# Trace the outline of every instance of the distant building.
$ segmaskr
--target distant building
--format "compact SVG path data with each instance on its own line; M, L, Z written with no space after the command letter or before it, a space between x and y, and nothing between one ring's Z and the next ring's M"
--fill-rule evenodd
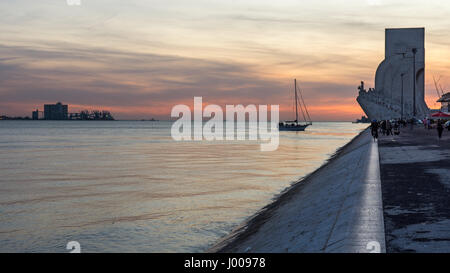
M55 104L44 104L44 111L39 111L39 108L32 112L32 120L42 120L40 119L48 120L114 120L114 118L109 111L102 110L95 110L91 111L85 110L79 112L73 113L68 113L68 105L63 105L60 101Z
M37 108L36 110L32 112L32 119L34 120L38 120L39 118L39 111Z
M443 94L442 97L438 100L436 101L441 103L441 110L444 111L450 112L450 92Z
M47 120L67 120L68 118L68 105L64 105L60 102L59 102L55 104L48 104L44 105L44 119Z

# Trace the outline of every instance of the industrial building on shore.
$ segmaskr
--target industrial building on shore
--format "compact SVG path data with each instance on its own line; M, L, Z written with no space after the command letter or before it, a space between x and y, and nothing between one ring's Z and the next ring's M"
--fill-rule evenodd
M93 110L93 111L84 110L79 112L73 113L69 113L69 109L68 105L62 104L60 101L55 104L45 104L43 112L38 109L32 112L32 119L35 120L96 120L114 120L112 114L108 111Z

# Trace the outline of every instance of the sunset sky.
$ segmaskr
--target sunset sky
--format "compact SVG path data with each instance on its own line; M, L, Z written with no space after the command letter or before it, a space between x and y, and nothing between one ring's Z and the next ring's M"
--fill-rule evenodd
M148 118L169 119L172 106L182 103L192 105L194 96L202 96L206 104L280 104L282 118L291 118L293 78L298 79L313 120L353 120L364 115L356 101L358 83L362 80L372 87L377 66L384 58L384 29L392 27L426 27L426 97L429 108L437 107L433 76L443 75L441 82L444 89L450 89L450 1L327 0L323 1L295 0L163 0L159 1L141 0L81 0L81 6L69 6L65 0L0 0L0 115L31 115L31 111L44 104L60 101L69 104L69 112L98 108L112 111L117 119L135 119Z

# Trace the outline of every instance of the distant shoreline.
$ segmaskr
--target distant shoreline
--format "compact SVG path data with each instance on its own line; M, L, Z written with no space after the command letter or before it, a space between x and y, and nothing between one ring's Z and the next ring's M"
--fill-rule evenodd
M152 122L174 122L174 120L161 120L133 119L124 119L106 120L74 120L76 119L69 120L71 119L63 120L46 120L44 119L34 120L30 118L9 118L7 119L0 119L0 121L123 121L133 121ZM333 123L356 123L353 121L313 121L313 123L322 123L326 122Z
M30 118L29 119L25 118L11 118L7 119L0 119L0 121L41 121L54 121L58 122L65 121L102 121L100 122L109 121L129 121L156 122L169 122L171 121L157 120L101 120L103 119L92 120L88 119L84 120L71 119L63 120L46 120L44 119L34 120Z

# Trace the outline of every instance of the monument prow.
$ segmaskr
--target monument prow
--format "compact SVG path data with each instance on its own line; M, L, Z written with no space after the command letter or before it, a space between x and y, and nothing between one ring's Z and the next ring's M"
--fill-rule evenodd
M424 40L425 40L425 28L396 28L394 29L386 29L385 34L385 58L378 67L375 78L375 88L371 88L367 91L364 86L364 82L358 87L359 93L357 100L363 110L370 120L377 120L423 118L428 115L429 109L424 100L425 56Z

